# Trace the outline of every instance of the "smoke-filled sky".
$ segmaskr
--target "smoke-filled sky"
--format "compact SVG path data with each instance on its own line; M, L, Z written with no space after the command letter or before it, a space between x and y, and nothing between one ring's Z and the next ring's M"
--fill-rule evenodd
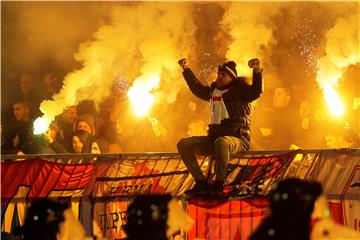
M206 134L209 107L207 103L196 99L187 88L177 64L178 59L185 57L202 82L209 83L215 79L216 68L226 60L236 60L238 73L251 77L246 61L258 56L264 68L265 92L252 106L252 149L288 149L292 144L304 148L349 147L359 147L360 114L359 45L359 2L212 2L208 3L192 2L3 2L1 23L2 59L2 101L6 102L17 83L18 76L25 72L33 73L40 80L48 67L61 69L64 73L63 86L51 101L44 102L40 109L51 121L68 106L79 104L84 100L92 100L97 107L98 118L107 120L116 127L116 139L124 151L175 151L177 141L182 137L199 134ZM134 105L127 95L129 88L136 89L135 99L145 98L139 106L149 105L150 109L146 117L136 116L133 110ZM340 105L344 108L342 117L334 117L329 108Z

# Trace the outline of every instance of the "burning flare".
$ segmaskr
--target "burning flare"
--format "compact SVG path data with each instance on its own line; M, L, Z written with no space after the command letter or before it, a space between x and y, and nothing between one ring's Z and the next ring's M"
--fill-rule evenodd
M160 76L157 74L150 74L150 75L139 78L136 79L133 86L129 89L128 94L127 94L131 101L132 107L135 114L139 116L145 116L149 111L153 105L155 100L154 94L150 92L156 87L157 87L160 81Z
M191 42L193 42L193 32L195 28L193 21L189 4L149 3L140 3L138 4L119 4L111 10L109 23L100 28L94 35L92 39L81 44L78 51L75 55L75 60L82 64L82 68L76 70L66 75L61 91L53 96L51 100L46 100L41 103L40 109L46 119L52 121L68 107L76 105L84 100L92 100L97 107L107 96L112 94L115 81L120 76L124 79L132 80L138 76L132 84L132 88L128 92L134 111L137 115L145 115L151 108L155 101L155 97L151 91L159 84L160 76L164 76L164 85L168 86L165 96L169 99L175 101L177 93L182 85L182 80L175 84L173 80L178 78L178 67L176 63L179 55L185 56L190 50ZM160 100L160 90L156 98ZM170 81L174 84L166 84Z
M324 87L323 85L323 91L324 97L327 103L331 113L335 116L338 117L342 116L344 113L344 107L342 102L337 92L333 86L329 85L325 85Z
M323 90L323 94L331 113L335 116L340 117L344 114L344 107L339 95L336 90L338 86L338 82L341 78L342 74L347 67L360 61L359 37L358 20L358 13L350 14L346 17L340 19L336 22L335 26L326 33L326 37L327 41L325 50L327 54L318 61L318 66L317 81L322 89Z
M40 117L38 118L34 121L34 129L33 134L38 135L43 133L47 131L50 124L50 121L49 121L45 118Z

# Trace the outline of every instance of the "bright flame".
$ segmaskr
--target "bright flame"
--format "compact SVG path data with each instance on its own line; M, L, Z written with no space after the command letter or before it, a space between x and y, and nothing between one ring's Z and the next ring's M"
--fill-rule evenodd
M326 55L318 60L318 71L316 80L319 84L323 91L324 97L332 114L337 117L341 117L344 113L344 107L337 92L338 83L347 67L360 62L359 36L358 21L359 19L357 11L348 15L343 18L339 18L333 27L326 34L326 44L325 49Z
M332 85L324 85L323 88L324 97L326 101L330 111L333 115L337 117L341 117L344 113L344 107L338 94Z
M40 118L37 118L34 122L34 127L33 134L37 135L46 132L50 124L50 120L49 122L47 119L39 117Z
M135 80L134 84L129 90L127 95L130 98L134 113L139 116L145 116L149 111L153 105L155 100L155 99L154 95L150 92L157 86L159 85L160 79L159 75L155 74L151 74L146 77L139 78Z

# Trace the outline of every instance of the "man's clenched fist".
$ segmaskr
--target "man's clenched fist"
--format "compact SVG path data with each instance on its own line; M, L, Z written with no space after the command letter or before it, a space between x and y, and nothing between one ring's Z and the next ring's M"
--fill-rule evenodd
M252 59L248 61L248 65L250 68L259 69L260 67L260 60L257 58L253 58L255 59Z
M181 67L184 71L187 67L188 69L187 62L186 58L183 58L179 60L178 63Z

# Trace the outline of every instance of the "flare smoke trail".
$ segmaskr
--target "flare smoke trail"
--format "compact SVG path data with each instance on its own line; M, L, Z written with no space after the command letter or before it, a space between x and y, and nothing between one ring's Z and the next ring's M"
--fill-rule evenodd
M55 68L60 67L70 72L66 78L64 87L50 104L55 113L46 113L52 117L62 112L64 107L78 103L83 99L101 101L114 84L109 107L112 116L107 119L108 112L103 109L98 113L101 117L120 126L116 136L125 150L142 151L139 142L148 143L149 151L158 150L153 147L158 138L147 138L145 142L141 135L146 129L152 129L147 125L141 129L137 126L156 117L168 132L158 151L174 151L179 138L184 136L190 122L201 121L200 128L207 123L208 110L203 102L195 98L187 88L176 64L179 57L188 57L190 65L197 74L196 64L200 62L202 66L212 66L208 72L215 70L214 64L221 64L224 58L237 61L239 75L249 75L247 61L253 57L260 57L264 68L265 90L252 112L252 149L270 149L287 148L290 142L305 148L326 147L324 138L332 128L335 135L342 134L324 114L321 91L316 87L331 83L332 89L337 90L335 86L341 79L339 92L347 91L343 84L355 86L357 82L359 64L348 66L358 61L359 33L359 4L355 2L314 2L248 3L244 2L200 3L80 2L3 2L2 7L2 59L3 63L2 92L12 95L9 85L16 85L15 77L25 71L38 72L44 71L39 59L51 59L55 61ZM147 118L135 118L123 90L130 86L146 86L150 86L144 91L154 96L154 105ZM286 94L279 94L283 102L276 107L271 101L279 88L284 88ZM308 106L303 117L297 117L302 106ZM304 128L300 124L303 118L309 120L308 127ZM197 109L189 110L189 100L197 104ZM76 63L71 58L77 48ZM352 124L358 134L358 121ZM133 140L133 150L126 144ZM147 76L156 76L150 83ZM343 74L353 69L351 76ZM270 128L271 133L260 133ZM326 76L339 76L330 80ZM86 41L78 50L79 43ZM76 72L74 66L81 66ZM349 109L347 119L352 114ZM194 27L193 18L198 26ZM353 116L359 114L353 110Z
M111 24L103 26L94 36L95 40L83 43L75 57L83 65L82 69L72 72L65 77L63 87L58 94L53 96L54 101L45 101L41 103L40 109L44 114L44 118L50 121L63 112L65 108L86 99L99 103L108 94L115 81L120 75L122 79L133 79L139 74L141 75L135 79L134 85L141 84L149 86L149 90L157 86L163 74L167 76L167 81L171 81L174 75L177 60L181 54L187 56L190 36L193 30L189 10L186 4L147 3L116 7L112 13L112 19ZM174 96L178 90L173 84L170 91L170 96ZM160 78L146 78L154 75ZM140 68L140 73L136 70Z
M325 49L326 55L319 59L318 64L318 74L316 79L323 91L324 97L327 102L332 113L336 116L342 116L344 109L339 96L336 90L338 86L338 82L342 75L344 70L349 66L360 62L360 50L359 46L360 42L359 27L359 15L355 13L356 14L351 14L346 17L338 19L334 27L329 30L326 34L326 45Z
M141 75L135 79L133 86L128 93L132 101L136 104L135 109L136 110L148 104L145 108L150 108L152 101L164 101L171 103L175 101L177 93L180 88L179 84L182 81L173 81L179 78L179 73L177 61L182 54L188 55L191 44L191 34L195 26L191 21L191 17L187 16L189 13L188 8L183 5L159 5L158 3L158 10L152 10L152 5L146 10L146 14L149 15L149 19L141 19L143 26L149 25L149 21L154 21L148 26L148 31L144 34L143 39L138 46L142 58L144 62L140 69ZM152 99L150 92L158 87L162 78L163 82L163 88L158 90Z
M273 39L272 29L265 24L266 20L270 19L277 11L280 5L273 5L270 7L269 3L261 3L261 4L237 2L231 2L226 9L221 23L232 39L232 42L228 45L228 50L225 57L230 60L234 60L237 64L237 69L239 73L249 75L249 68L247 64L249 59L262 56L262 48L267 46Z

